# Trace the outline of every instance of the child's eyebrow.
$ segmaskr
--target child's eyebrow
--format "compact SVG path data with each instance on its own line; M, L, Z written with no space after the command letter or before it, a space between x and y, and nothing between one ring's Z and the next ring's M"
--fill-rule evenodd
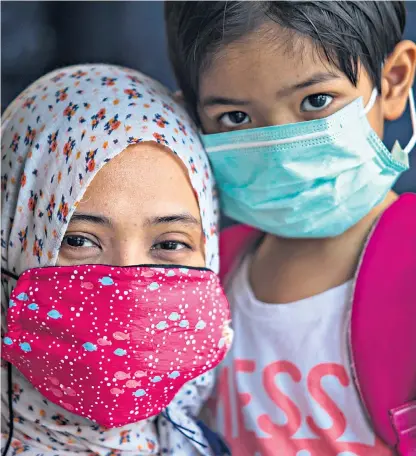
M305 80L290 86L284 87L278 90L277 95L279 96L283 96L295 91L309 87L318 84L336 79L340 79L340 75L334 73L330 73L324 72L326 73L317 73Z
M203 99L201 104L203 108L216 105L226 105L245 106L249 104L247 101L243 101L226 97L218 96L210 96L204 99Z
M184 213L182 214L176 214L161 216L150 217L145 221L145 225L154 225L174 223L180 223L186 225L201 226L201 222L189 213Z
M340 79L340 75L333 73L316 73L310 77L306 80L293 85L281 88L277 92L277 96L283 96L287 95L292 92L312 86L321 83L336 79ZM247 101L239 100L231 98L219 96L210 96L202 100L201 105L204 108L211 106L218 105L222 105L245 106L250 103Z

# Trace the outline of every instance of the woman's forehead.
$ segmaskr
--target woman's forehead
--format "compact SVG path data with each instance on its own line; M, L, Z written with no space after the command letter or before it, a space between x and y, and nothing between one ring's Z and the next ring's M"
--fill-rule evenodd
M155 143L147 142L129 147L108 163L97 173L87 189L82 199L77 205L77 212L99 214L106 217L115 225L122 221L126 225L134 225L140 227L154 225L153 220L166 216L181 218L182 223L193 219L200 226L200 216L197 198L191 185L187 171L173 153Z

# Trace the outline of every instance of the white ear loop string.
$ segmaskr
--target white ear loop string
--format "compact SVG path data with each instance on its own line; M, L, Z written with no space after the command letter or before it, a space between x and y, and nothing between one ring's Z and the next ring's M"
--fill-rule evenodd
M411 88L409 92L409 106L412 128L413 134L407 145L403 150L404 153L409 154L412 150L416 144L416 111L414 97L413 89Z
M409 155L412 150L416 144L416 110L413 90L414 89L410 88L409 93L409 107L411 120L412 130L412 136L409 141L406 147L402 149L404 154ZM376 87L372 92L372 93L368 102L364 110L364 114L366 115L370 112L374 105L378 95Z
M377 88L374 88L372 92L369 100L367 104L364 109L364 115L367 115L371 110L373 108L376 101L378 95L378 91Z

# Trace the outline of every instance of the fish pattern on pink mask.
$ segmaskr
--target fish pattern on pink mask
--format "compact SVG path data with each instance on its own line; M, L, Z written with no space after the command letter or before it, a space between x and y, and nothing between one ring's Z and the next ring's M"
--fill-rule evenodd
M46 398L67 410L110 428L123 426L158 414L166 408L183 385L217 366L225 357L230 341L226 336L230 317L228 303L216 274L204 268L154 267L116 267L100 265L84 265L30 269L21 275L11 296L8 318L8 332L3 340L2 357L17 367Z

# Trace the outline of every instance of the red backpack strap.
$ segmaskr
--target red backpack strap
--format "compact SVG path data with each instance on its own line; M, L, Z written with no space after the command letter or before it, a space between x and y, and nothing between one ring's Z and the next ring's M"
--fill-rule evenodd
M257 230L246 225L234 225L223 230L220 234L219 248L220 254L220 270L219 274L221 281L224 285L227 279L228 275L236 265L244 252L245 248L259 233Z
M376 433L387 443L398 451L400 455L412 456L416 455L416 194L404 194L384 212L370 237L362 257L354 292L350 332L352 361L358 388Z

